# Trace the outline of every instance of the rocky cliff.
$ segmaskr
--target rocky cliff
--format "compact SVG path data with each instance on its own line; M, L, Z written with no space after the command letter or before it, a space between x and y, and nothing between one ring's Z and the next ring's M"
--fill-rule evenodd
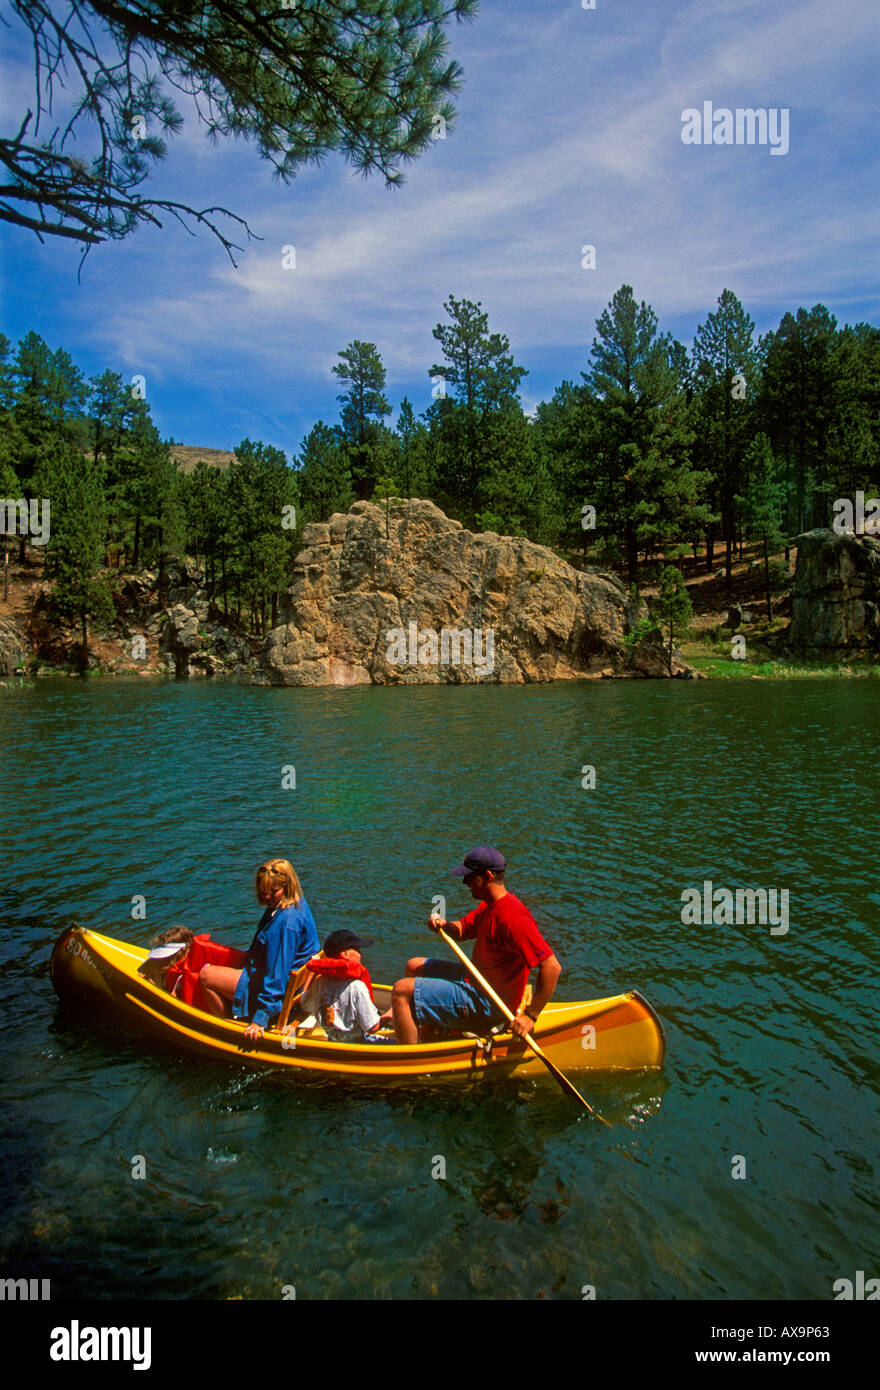
M256 681L281 685L336 685L496 681L515 683L609 675L666 675L662 659L656 647L628 647L623 640L638 615L630 610L624 585L609 572L578 572L548 549L525 539L470 533L428 501L408 500L381 506L362 501L325 523L307 525L279 625L267 636ZM680 662L675 674L692 674Z
M799 656L822 660L845 659L880 655L880 540L868 536L840 535L829 529L817 529L801 535L797 541L797 561L792 594L792 622L785 639L787 648Z
M126 642L134 644L139 634L144 635L145 655L160 673L173 674L180 679L226 674L246 675L252 666L252 655L245 634L229 630L220 620L220 613L210 603L199 572L188 568L185 563L176 562L168 572L167 608L162 606L157 596L157 576L147 571L120 577L119 606L126 615L122 625Z
M87 658L82 655L79 623L62 622L50 606L50 585L37 574L29 585L18 582L8 612L0 612L0 683L11 678L81 673L84 665L87 671L126 676L176 675L178 679L219 675L250 676L259 646L241 630L227 626L219 609L210 603L199 572L176 560L167 567L165 596L160 599L158 575L146 569L114 576L115 619L106 626L90 626Z

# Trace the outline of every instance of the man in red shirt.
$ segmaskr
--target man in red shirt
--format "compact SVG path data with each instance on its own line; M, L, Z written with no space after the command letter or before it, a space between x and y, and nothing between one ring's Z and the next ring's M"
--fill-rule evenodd
M498 850L484 846L471 851L452 873L461 877L479 906L459 920L449 922L432 914L428 922L433 931L443 930L458 940L475 939L473 963L515 1015L511 1030L519 1038L531 1032L540 1013L553 994L562 968L524 904L504 887L506 862ZM406 977L394 985L391 1008L397 1043L417 1043L421 1026L449 1028L482 1034L505 1020L498 1010L459 963L431 958L413 958L407 962ZM532 1002L527 1009L520 1008L530 972L537 965L538 974Z

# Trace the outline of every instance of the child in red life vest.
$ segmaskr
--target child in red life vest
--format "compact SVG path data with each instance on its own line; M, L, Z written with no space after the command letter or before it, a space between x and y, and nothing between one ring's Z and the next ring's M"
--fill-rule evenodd
M316 977L300 1001L300 1007L306 1015L315 1015L321 1022L329 1039L333 1041L359 1043L380 1026L380 1014L373 1001L370 975L361 962L361 950L373 944L372 940L359 938L353 931L342 929L330 934L324 944L324 956L313 958L308 964Z
M170 992L179 994L180 968L192 946L195 936L191 930L183 926L175 926L165 930L153 938L151 944L153 948L138 969L138 973L151 983ZM171 966L177 967L169 974Z
M213 941L208 933L195 934L185 926L175 926L160 933L152 941L153 948L137 972L148 980L186 1003L212 1014L217 1012L215 1003L202 988L200 982L200 971L207 963L241 967L247 958L244 952Z

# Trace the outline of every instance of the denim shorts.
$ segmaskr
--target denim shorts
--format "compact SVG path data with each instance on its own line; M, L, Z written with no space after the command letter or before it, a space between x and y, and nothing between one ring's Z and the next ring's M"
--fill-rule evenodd
M478 986L471 980L463 966L441 959L427 958L423 967L423 974L414 977L413 1006L417 1023L483 1034L496 1025L505 1021L504 1017Z

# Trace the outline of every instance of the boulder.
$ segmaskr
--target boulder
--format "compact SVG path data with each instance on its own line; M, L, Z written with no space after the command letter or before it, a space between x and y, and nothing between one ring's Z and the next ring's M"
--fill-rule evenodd
M278 626L267 635L256 682L283 685L331 685L546 681L600 676L609 671L633 676L666 674L652 652L626 646L623 640L639 615L618 578L604 571L578 572L550 550L523 538L469 532L429 501L413 499L391 503L387 538L385 508L362 500L325 522L306 525Z
M248 662L251 658L251 653L247 642L243 637L237 636L220 624L214 623L207 626L208 637L213 653L224 660L232 662Z
M829 528L810 531L797 538L797 561L792 593L792 621L785 640L788 649L801 656L820 660L849 659L880 654L880 541L872 537L837 533Z
M200 645L199 620L196 612L179 604L169 609L169 620L166 639L175 651L188 652L198 650Z
M139 571L120 574L117 581L116 602L118 610L125 613L135 621L142 621L145 616L156 609L158 604L155 585L155 576L147 571Z
M173 668L178 679L187 680L194 673L190 663L193 654L199 651L201 644L201 638L199 632L199 620L197 614L182 604L178 604L168 609L160 643L160 653L164 654Z
M181 680L232 671L239 675L243 669L253 666L254 660L248 641L242 634L236 634L218 622L206 622L208 610L207 602L197 601L191 609L179 603L165 613L159 652ZM153 626L147 629L149 635Z

